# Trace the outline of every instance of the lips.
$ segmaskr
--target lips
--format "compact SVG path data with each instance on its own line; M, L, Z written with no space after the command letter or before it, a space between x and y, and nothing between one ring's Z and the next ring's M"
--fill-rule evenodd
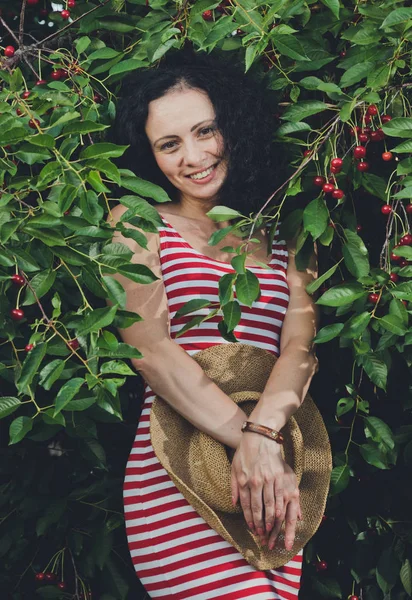
M192 176L203 172L206 171L211 168L214 168L220 163L216 163L209 166L195 172L191 173L187 175L184 176L188 178L189 178Z

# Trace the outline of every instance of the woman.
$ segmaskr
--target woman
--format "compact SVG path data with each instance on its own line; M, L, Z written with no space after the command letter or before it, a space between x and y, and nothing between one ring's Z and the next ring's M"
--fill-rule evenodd
M147 265L159 279L145 287L116 274L127 293L127 310L138 312L144 319L120 333L124 341L139 348L144 358L132 362L147 382L142 413L126 470L124 497L128 544L137 574L151 598L206 600L213 597L231 600L247 598L291 600L298 597L303 551L279 570L257 571L199 516L174 485L152 450L149 428L151 404L156 393L195 426L236 451L232 463L233 503L240 502L245 518L245 526L261 537L261 543L273 548L282 523L286 523L285 546L291 549L300 512L299 491L294 471L283 461L278 444L256 433L241 433L241 426L247 416L206 375L191 356L204 348L225 342L218 328L218 315L176 338L177 331L196 314L207 314L208 308L178 319L174 316L181 305L195 297L218 300L218 281L223 274L233 272L225 246L240 246L239 236L232 234L215 246L207 245L211 235L231 222L214 222L206 215L216 204L230 206L247 214L259 209L273 188L274 157L272 153L270 112L256 83L226 65L219 65L211 58L192 57L189 61L178 52L172 61L135 76L129 82L119 108L115 132L118 143L129 144L128 165L140 176L165 186L173 202L156 206L163 224L158 233L147 233L148 251L116 232L115 240L133 249L133 262ZM234 333L239 341L264 348L280 357L249 420L280 431L302 402L316 367L311 341L315 334L315 308L304 288L314 275L314 268L298 273L294 261L294 248L275 236L271 257L266 254L267 230L261 229L253 234L260 241L249 244L254 253L247 258L246 265L260 280L261 296L250 308L242 305L242 318ZM114 225L126 210L120 203L107 220Z

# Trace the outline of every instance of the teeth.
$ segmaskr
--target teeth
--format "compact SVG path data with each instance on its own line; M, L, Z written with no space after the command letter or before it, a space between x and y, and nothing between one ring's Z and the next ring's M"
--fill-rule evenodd
M215 166L211 166L210 168L200 173L188 176L192 179L196 179L196 180L204 178L210 174L213 171L214 167Z

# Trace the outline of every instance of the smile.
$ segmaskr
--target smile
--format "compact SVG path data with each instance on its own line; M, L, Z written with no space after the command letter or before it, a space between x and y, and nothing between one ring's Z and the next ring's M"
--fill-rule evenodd
M198 180L203 179L210 175L214 169L217 165L217 162L216 164L203 171L192 175L188 175L187 177L189 177L191 179Z

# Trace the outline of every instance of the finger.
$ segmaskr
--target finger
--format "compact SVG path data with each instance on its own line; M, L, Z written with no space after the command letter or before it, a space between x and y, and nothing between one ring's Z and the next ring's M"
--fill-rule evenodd
M269 550L274 548L276 539L278 536L285 518L286 506L284 495L284 491L282 487L280 487L281 484L275 482L275 517L274 526L269 539L268 544Z
M257 479L252 479L251 484L250 496L251 500L251 505L253 517L253 521L257 532L259 536L264 536L265 534L263 519L263 505L262 482Z
M266 533L269 533L273 528L275 520L275 506L274 487L273 482L265 482L263 490L264 509L264 513L265 527Z
M296 532L297 521L299 509L299 502L297 499L293 499L288 505L286 513L285 524L285 550L291 550L293 546L294 541Z
M255 533L254 522L251 507L251 503L250 492L249 488L245 486L246 487L239 487L239 494L240 502L244 515L247 524L250 530Z
M237 504L239 497L239 489L237 480L236 475L232 467L231 476L231 491L233 507Z

